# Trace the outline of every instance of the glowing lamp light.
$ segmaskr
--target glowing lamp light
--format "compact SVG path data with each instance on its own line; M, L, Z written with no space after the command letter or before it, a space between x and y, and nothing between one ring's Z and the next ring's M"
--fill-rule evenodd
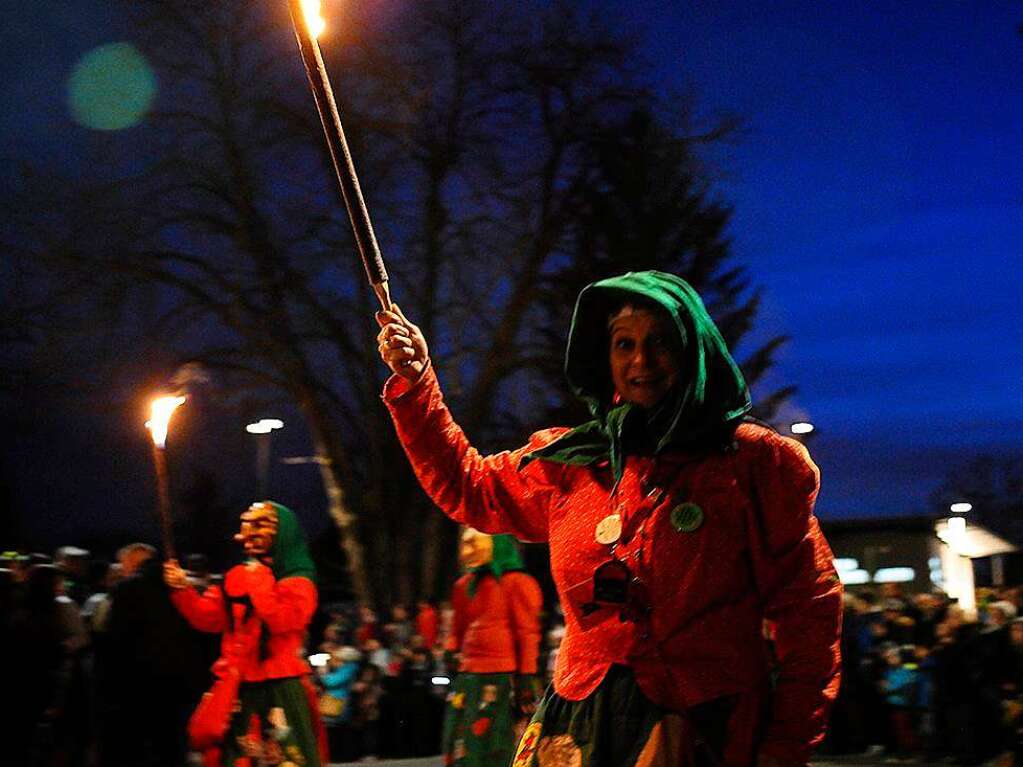
M276 419L261 419L260 421L248 424L244 427L248 433L255 434L268 434L274 430L283 428L283 421Z
M887 567L878 569L875 573L873 579L873 583L906 583L911 582L916 578L914 568L902 566L900 567Z
M952 504L951 504L949 508L952 513L967 513L971 511L973 507L971 503L967 502L957 502Z
M159 448L165 448L169 422L172 415L177 408L186 401L186 396L166 396L155 399L151 404L150 420L146 421L145 426L150 431L154 444Z
M436 685L441 685L441 686L450 684L450 678L446 676L435 676L431 678L431 684Z
M319 668L326 667L331 657L331 653L317 653L309 656L308 660L311 666Z
M797 422L790 425L790 430L792 434L800 435L809 434L815 430L814 424L807 422Z
M325 29L326 25L325 21L320 14L321 8L321 4L320 0L302 0L302 7L306 23L310 33L313 38L318 38Z

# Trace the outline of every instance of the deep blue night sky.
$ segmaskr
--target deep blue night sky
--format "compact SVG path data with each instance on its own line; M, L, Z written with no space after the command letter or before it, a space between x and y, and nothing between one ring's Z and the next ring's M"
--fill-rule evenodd
M1016 313L1023 290L1019 256L1023 250L1023 37L1016 32L1023 13L1020 3L890 2L876 3L686 3L670 23L654 25L652 55L667 77L691 78L709 103L748 115L749 131L730 159L724 194L735 203L734 250L767 289L768 327L793 335L778 371L778 380L799 383L797 403L821 429L813 450L825 476L819 508L821 516L906 513L923 509L931 489L963 454L1020 448L1020 389L1023 384L1023 329ZM656 14L657 3L643 1L634 12Z
M892 0L868 3L754 2L743 0L664 3L651 0L591 0L615 25L647 32L649 58L666 88L695 89L705 110L738 112L746 118L746 129L732 147L714 157L722 196L734 204L734 254L766 292L758 338L781 332L792 336L770 383L799 385L792 416L809 417L820 429L812 448L824 475L819 514L826 518L921 512L950 465L982 452L1020 451L1023 330L1016 314L1023 292L1019 266L1023 243L1023 37L1017 31L1023 12L1020 2L947 2ZM72 163L81 127L68 131L64 84L76 60L94 46L127 38L110 3L44 0L8 12L0 40L6 53L0 67L0 157L45 152ZM373 0L394 13L407 0Z

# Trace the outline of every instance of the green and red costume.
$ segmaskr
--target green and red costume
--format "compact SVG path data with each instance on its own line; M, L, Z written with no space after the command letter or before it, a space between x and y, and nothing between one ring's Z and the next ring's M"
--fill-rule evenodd
M493 538L493 558L491 562L465 575L456 582L452 591L453 625L445 650L460 653L459 672L448 695L442 739L444 764L459 767L487 767L509 763L515 751L515 726L519 717L519 702L536 695L539 684L536 677L541 634L539 617L543 600L541 590L535 579L526 573L517 548L511 536L498 535Z
M523 738L514 765L700 765L709 747L720 765L747 767L762 753L789 765L805 764L824 731L827 710L838 689L841 589L829 549L813 513L820 475L802 444L742 419L751 406L745 382L697 294L678 277L650 271L602 281L584 290L576 307L565 361L569 383L590 408L594 420L574 429L541 430L519 449L483 457L473 448L448 411L432 367L413 383L392 375L383 394L418 479L437 505L454 520L488 533L511 533L523 541L549 542L552 572L567 622L552 688ZM681 385L653 412L616 401L607 366L607 318L625 302L655 307L669 316L675 326ZM626 564L636 582L623 609L602 604L594 610L594 573L612 557ZM613 551L595 539L596 526L612 512L621 514L622 531ZM774 623L777 667L773 682L763 621Z
M218 681L205 697L189 727L193 746L202 751L206 767L255 767L263 765L294 765L298 767L319 767L328 763L325 735L316 704L316 692L309 678L311 670L302 653L306 631L317 606L315 570L300 527L291 510L274 503L279 525L272 549L270 566L253 560L227 571L223 587L211 586L200 595L193 587L171 591L172 602L196 630L222 634L221 656L212 668Z

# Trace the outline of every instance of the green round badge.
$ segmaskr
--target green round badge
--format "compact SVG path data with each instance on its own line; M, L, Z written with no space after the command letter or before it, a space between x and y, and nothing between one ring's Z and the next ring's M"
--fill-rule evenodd
M701 526L704 520L704 514L701 508L697 504L690 502L684 502L673 508L670 514L670 521L676 532L682 533L695 531Z

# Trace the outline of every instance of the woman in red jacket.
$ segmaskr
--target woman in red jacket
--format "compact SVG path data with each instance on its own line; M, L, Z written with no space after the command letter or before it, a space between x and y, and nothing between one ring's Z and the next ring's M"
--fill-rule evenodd
M540 637L540 614L543 602L541 590L535 579L526 573L515 540L509 535L491 536L468 527L461 535L460 560L467 573L455 583L452 593L454 621L445 649L459 656L458 673L447 699L442 741L444 764L456 767L490 767L509 763L514 752L515 735L535 711L541 688L537 673Z
M570 330L565 367L573 392L586 403L594 419L577 427L541 430L519 449L483 457L472 447L445 407L422 333L397 310L378 314L380 354L394 373L383 391L398 433L422 486L444 512L457 521L489 533L508 532L523 540L549 542L552 571L565 614L566 628L553 683L519 745L514 766L581 767L588 765L803 765L823 733L826 710L838 688L841 589L829 548L812 513L820 474L801 444L744 419L751 406L745 381L694 289L674 275L644 271L597 282L580 293ZM772 676L763 631L764 620L774 623L777 670Z
M171 600L192 626L201 631L222 633L221 656L212 668L217 680L193 716L188 729L193 748L202 751L206 767L255 767L259 765L300 765L314 767L327 763L325 732L316 707L316 692L309 679L311 670L302 653L306 630L318 604L314 567L299 523L289 508L267 501L253 504L241 515L241 528L235 538L243 547L248 561L226 572L223 588L212 586L201 594L190 585L184 571L174 559L164 564L164 579L171 588Z

